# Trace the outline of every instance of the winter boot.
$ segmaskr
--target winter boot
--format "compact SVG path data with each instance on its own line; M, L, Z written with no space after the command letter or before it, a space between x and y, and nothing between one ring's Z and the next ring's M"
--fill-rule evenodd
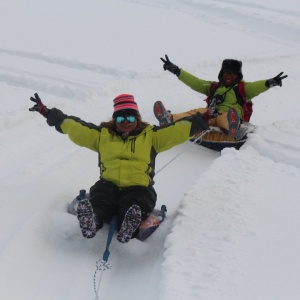
M91 203L90 204L89 199L85 198L78 203L77 212L77 217L79 221L79 223L83 236L87 238L92 238L96 235L97 227L96 229L96 224Z
M154 109L153 107L155 117L156 117L159 122L160 126L168 124L173 122L171 113L168 111L166 109L161 101L156 101L154 104Z
M127 211L126 213L120 229L117 236L117 240L122 243L127 243L131 239L133 234L138 228L140 224L141 220L141 214L142 216L141 208L137 205L132 205Z
M235 109L234 108L230 108L227 113L227 118L229 127L228 134L229 136L233 138L237 137L238 133L239 124L240 120L238 115Z

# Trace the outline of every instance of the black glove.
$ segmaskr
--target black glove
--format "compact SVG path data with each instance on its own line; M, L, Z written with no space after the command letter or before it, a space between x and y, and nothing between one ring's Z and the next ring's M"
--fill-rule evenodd
M42 102L38 94L36 93L35 92L34 97L31 97L30 100L36 103L33 107L28 110L31 111L36 111L40 113L41 114L46 117L49 112L49 111L45 105Z
M265 85L267 86L265 87L271 88L269 87L280 86L281 88L282 84L282 79L286 78L287 76L288 78L288 75L280 76L284 73L282 72L280 73L275 77L266 81Z
M170 61L167 55L165 55L165 58L167 59L160 58L164 63L163 67L165 71L166 70L168 70L169 71L177 76L181 75L180 74L180 69L179 67L175 65L171 62Z

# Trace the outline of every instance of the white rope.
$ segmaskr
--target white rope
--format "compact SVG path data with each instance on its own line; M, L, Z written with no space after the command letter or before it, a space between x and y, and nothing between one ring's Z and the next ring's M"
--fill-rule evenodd
M108 263L108 259L110 255L109 247L111 243L115 231L116 225L116 216L114 216L111 221L110 223L108 235L107 239L106 248L103 254L103 257L96 262L96 270L94 274L94 282L95 300L99 300L99 291L102 278L103 272L112 268L112 265ZM97 275L99 272L99 276L98 285L97 282Z
M182 151L175 156L159 169L156 173L156 175L164 169L169 165L183 153L186 151ZM210 131L209 129L207 130L206 130L202 132L194 139L192 144L194 144L200 140L202 140L202 138L206 133Z
M96 263L96 270L94 274L94 286L95 296L95 300L100 300L99 295L100 286L102 279L103 272L112 268L112 265L102 259L99 259ZM97 281L97 276L99 273L98 280L98 284Z

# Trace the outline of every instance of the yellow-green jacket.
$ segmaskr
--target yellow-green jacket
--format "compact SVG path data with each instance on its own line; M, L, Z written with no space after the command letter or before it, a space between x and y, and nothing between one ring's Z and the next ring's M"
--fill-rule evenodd
M55 126L58 131L68 135L73 142L78 145L99 153L100 178L112 182L119 187L138 186L152 186L154 183L153 179L155 171L155 161L156 155L188 140L198 131L208 128L208 123L198 116L193 116L163 127L148 125L143 131L136 135L130 136L124 141L117 133L109 133L107 128L85 122L76 117L64 115L60 110L53 108L47 116L47 121L50 126Z
M215 92L215 95L223 95L224 101L217 106L218 111L223 112L227 112L231 108L235 108L241 118L242 118L243 114L243 109L238 103L235 92L234 92L233 88L223 86L219 86ZM180 75L178 76L179 80L187 85L194 90L202 94L208 96L210 92L210 88L213 81L209 81L200 79L189 73L181 69ZM244 88L245 92L246 99L252 99L257 96L261 93L267 91L269 88L265 86L266 79L253 82L245 82Z

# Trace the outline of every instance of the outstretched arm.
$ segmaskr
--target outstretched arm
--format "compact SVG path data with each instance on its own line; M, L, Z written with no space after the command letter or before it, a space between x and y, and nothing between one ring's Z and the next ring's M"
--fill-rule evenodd
M165 151L175 146L185 142L193 137L197 133L201 131L207 130L209 129L209 125L204 115L197 113L197 114L181 119L167 126L159 127L154 127L153 132L153 146L157 153Z
M76 144L90 149L97 152L101 133L100 134L101 127L90 123L88 123L75 116L69 116L65 114L57 108L48 109L42 102L38 94L36 92L33 97L30 98L31 101L35 102L35 105L28 110L38 112L47 118L47 122L49 126L54 126L60 133L67 134L72 141Z

